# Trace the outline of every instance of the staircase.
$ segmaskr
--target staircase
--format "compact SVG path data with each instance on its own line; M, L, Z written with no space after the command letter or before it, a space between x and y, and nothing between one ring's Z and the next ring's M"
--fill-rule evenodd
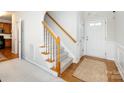
M61 67L60 65L61 69L61 74L63 72L72 64L73 58L69 56L68 52L65 51L64 47L61 46L60 51L60 57Z
M44 59L48 65L47 65L49 69L51 69L53 71L57 72L57 73L59 77L62 73L64 71L72 64L73 58L69 56L69 54L61 44L61 40L60 40L59 36L56 35L50 28L45 21L43 23L42 21L44 28L44 44L45 45L41 46L42 50L41 53Z

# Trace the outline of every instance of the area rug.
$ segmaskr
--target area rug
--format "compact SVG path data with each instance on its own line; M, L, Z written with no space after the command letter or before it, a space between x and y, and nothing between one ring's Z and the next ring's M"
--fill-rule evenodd
M73 76L83 81L90 82L107 82L108 81L107 74L107 68L105 63L101 61L98 61L90 59L85 58L80 64L75 71L74 70Z
M0 61L6 60L7 59L4 55L0 53Z

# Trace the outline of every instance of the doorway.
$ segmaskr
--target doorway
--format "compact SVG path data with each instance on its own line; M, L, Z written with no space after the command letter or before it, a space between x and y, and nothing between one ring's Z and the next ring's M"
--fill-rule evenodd
M85 40L86 44L85 42L86 45L85 49L86 53L86 55L91 56L99 57L101 58L105 58L106 56L105 47L106 43L105 45L106 41L105 43L106 33L106 25L105 20L88 20L85 25L85 31L86 29L85 34Z
M10 12L5 12L4 15L0 16L0 20L1 18L0 23L0 62L16 58L20 57L18 58L21 59L21 19L17 17L14 13Z
M0 62L1 62L11 59L19 57L17 55L16 53L15 55L12 51L12 32L13 34L12 27L12 13L10 12L3 11L1 15L0 16Z

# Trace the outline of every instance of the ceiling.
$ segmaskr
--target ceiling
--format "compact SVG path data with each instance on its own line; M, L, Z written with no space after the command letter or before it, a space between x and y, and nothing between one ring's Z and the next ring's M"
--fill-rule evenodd
M0 15L0 19L5 20L11 21L12 19L12 14L8 12L3 13L5 14Z

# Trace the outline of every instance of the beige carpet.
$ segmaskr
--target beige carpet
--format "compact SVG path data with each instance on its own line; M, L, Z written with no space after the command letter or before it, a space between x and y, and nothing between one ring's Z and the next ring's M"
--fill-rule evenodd
M83 81L90 82L107 82L108 81L107 74L107 68L105 63L103 62L90 59L86 59L86 57L80 64L75 71L74 70L73 76Z
M7 58L3 55L0 53L0 61L6 60Z

